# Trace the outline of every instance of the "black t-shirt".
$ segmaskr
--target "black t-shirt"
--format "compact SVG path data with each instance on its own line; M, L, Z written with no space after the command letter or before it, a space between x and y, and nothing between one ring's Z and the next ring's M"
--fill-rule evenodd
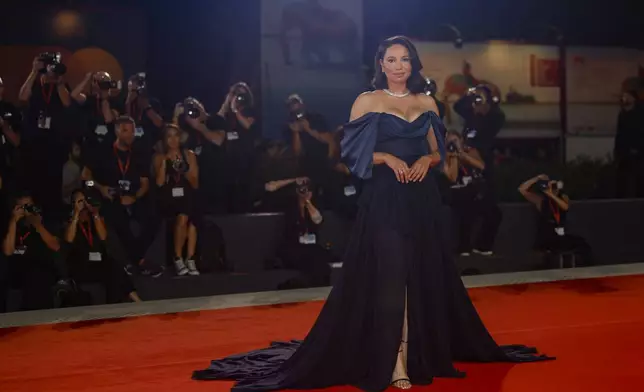
M290 206L285 212L285 235L284 237L286 244L290 245L299 244L315 239L316 243L318 238L318 226L312 221L307 208L305 207L303 217L302 215L295 195L294 195Z
M150 164L144 154L137 148L127 151L118 150L112 145L100 149L97 153L97 159L88 162L88 167L92 172L94 180L101 184L112 188L121 189L123 194L134 195L141 187L140 178L149 178Z
M23 219L17 224L16 231L15 250L11 257L17 261L31 263L35 266L54 270L54 252L48 247L34 227L30 226Z
M220 146L208 140L198 131L181 121L180 125L187 135L187 139L183 142L183 146L195 153L199 167L199 178L200 190L212 196L218 193L224 194L224 180L226 172L226 157L224 143ZM212 131L220 131L226 129L226 123L224 119L217 115L212 115L205 121L206 128Z
M255 159L256 147L260 139L259 124L255 115L251 109L245 109L243 112L244 117L249 117L255 119L254 123L247 129L242 126L237 119L235 114L231 114L225 119L226 123L226 135L225 148L228 164L233 170L247 173L252 170L254 159Z
M101 262L105 260L107 255L106 249L106 245L99 237L92 219L88 220L90 221L84 223L82 222L78 223L77 231L74 240L71 244L68 244L68 261L72 264L78 264L92 262Z
M300 167L302 174L309 176L317 183L322 182L328 171L329 166L328 159L328 144L319 141L305 131L301 131L300 136L303 152L300 161ZM315 113L308 113L304 116L308 121L311 129L321 133L329 132L328 122L322 115ZM287 126L287 139L292 146L292 132Z
M24 117L24 124L23 141L30 141L45 133L52 132L64 133L68 131L65 128L67 124L66 109L63 105L58 92L58 86L54 83L45 83L41 77L34 82L26 111ZM65 86L69 91L69 86Z
M542 199L538 222L537 240L536 247L539 248L548 248L549 244L552 244L557 238L565 235L565 229L567 217L567 211L561 209L556 203L546 195L542 195ZM563 193L557 196L563 198Z

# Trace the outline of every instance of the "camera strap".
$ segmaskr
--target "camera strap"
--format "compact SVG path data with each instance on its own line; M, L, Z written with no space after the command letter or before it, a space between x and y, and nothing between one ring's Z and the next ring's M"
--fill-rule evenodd
M557 225L559 226L560 224L561 216L561 212L560 210L551 199L549 202L550 209Z
M124 178L126 174L129 169L131 161L131 157L132 151L128 149L128 156L126 161L124 165L123 162L122 162L118 153L118 149L116 146L116 142L113 146L114 152L114 154L116 157L119 169L122 175L122 178Z
M92 247L93 249L93 234L91 228L91 224L88 224L88 226L86 230L85 227L80 221L79 225L83 234L87 241L91 249Z
M47 106L50 104L54 88L56 87L53 84L49 83L45 83L41 77L40 81L41 87L41 93L45 102ZM49 87L47 93L46 91L45 84Z

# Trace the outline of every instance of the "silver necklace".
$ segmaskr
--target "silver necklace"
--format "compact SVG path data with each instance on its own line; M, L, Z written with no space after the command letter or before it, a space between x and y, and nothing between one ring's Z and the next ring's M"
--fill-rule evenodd
M402 98L407 96L411 93L410 92L408 89L405 93L395 93L387 89L383 89L384 92L389 95L398 98Z

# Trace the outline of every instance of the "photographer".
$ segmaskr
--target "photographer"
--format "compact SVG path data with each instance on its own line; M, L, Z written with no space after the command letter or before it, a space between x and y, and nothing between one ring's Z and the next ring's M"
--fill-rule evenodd
M449 131L446 137L446 145L448 164L447 176L451 184L451 198L453 211L456 215L459 229L458 252L464 256L469 256L471 252L485 256L492 256L494 243L502 217L501 211L490 194L489 187L485 177L486 166L477 149L464 141L460 133ZM472 232L475 224L478 219L482 222L472 248Z
M335 261L330 252L318 243L318 228L324 219L312 200L313 195L308 179L297 180L295 191L296 198L285 212L285 220L286 224L284 242L278 254L283 263L284 267L301 271L302 277L291 280L285 284L281 285L280 289L288 289L325 286L330 284L331 263Z
M20 177L22 188L31 190L36 200L43 205L45 212L49 214L58 211L60 206L60 198L49 196L53 194L60 195L62 166L66 159L68 149L67 145L71 138L67 128L67 122L66 113L72 102L69 89L64 82L65 66L62 62L60 53L43 53L34 59L31 72L20 90L19 100L27 105L24 119L24 126L21 135L21 144L20 151L23 168Z
M65 242L64 251L66 261L72 278L77 284L100 283L104 286L106 293L106 302L110 304L123 302L128 297L133 301L137 302L141 301L126 273L116 264L107 251L107 230L97 205L91 205L82 190L75 190L72 195L72 216L65 230L64 238Z
M291 205L293 191L286 186L295 183L298 173L298 169L297 158L292 151L283 141L273 140L266 142L263 147L263 152L260 157L256 166L253 182L254 186L254 202L255 211L260 212L283 212Z
M194 275L199 275L194 258L197 244L197 221L199 212L196 206L196 194L199 184L199 168L195 154L191 150L181 149L181 138L183 133L180 128L175 125L166 125L163 132L163 147L162 152L156 154L154 158L154 170L156 178L156 184L159 189L159 195L160 205L163 215L167 218L175 220L174 235L174 248L175 252L174 263L177 275L182 276L187 274ZM185 260L182 253L187 241L187 252Z
M35 205L31 196L25 194L18 196L12 206L12 214L2 244L4 258L0 261L4 266L3 271L0 275L0 302L0 308L5 307L6 293L10 287L21 288L23 292L22 303L22 310L34 310L52 308L54 304L54 297L52 290L58 280L59 288L68 286L67 279L68 275L63 261L58 254L60 247L59 240L43 225L40 208Z
M136 123L135 135L137 147L146 160L150 163L153 152L154 146L160 138L160 131L165 123L161 115L161 106L159 101L149 96L146 74L142 72L130 77L128 81L128 89L124 107L118 112L133 118Z
M252 209L252 177L256 156L256 150L261 138L261 134L255 112L253 95L248 85L243 82L238 82L232 86L218 114L227 121L227 128L225 148L228 171L229 207L229 213L247 213Z
M334 142L333 134L329 131L329 127L325 118L320 114L309 112L304 102L298 94L293 94L287 98L286 104L289 112L288 134L287 140L289 140L293 150L300 160L300 169L303 174L310 177L313 183L324 189L330 187L329 181L330 167L330 159L332 155L332 146ZM320 192L313 190L316 195Z
M71 96L79 106L84 117L83 135L84 139L83 148L84 160L91 159L99 147L102 143L110 144L114 142L115 138L113 127L113 122L117 114L116 110L112 109L115 102L111 99L111 91L120 89L120 82L113 81L107 72L92 72L87 74L81 83L72 91ZM90 89L87 95L83 92Z
M92 188L99 191L108 225L115 230L129 257L126 267L127 272L131 274L135 269L134 264L142 265L145 252L153 240L156 233L151 227L141 227L151 225L144 199L149 189L149 162L146 158L146 154L133 147L135 140L135 121L131 118L123 115L115 120L116 136L116 142L109 148L102 149L95 160L86 163L82 175L83 180L92 184ZM134 235L131 224L139 227L139 235Z
M226 165L226 158L224 148L226 137L226 127L225 120L218 115L209 115L202 103L194 98L190 97L176 105L173 118L173 123L185 132L181 134L183 147L193 151L200 169L198 181L199 185L198 204L203 212L222 214L227 213L227 192L226 187L227 173L230 169Z
M2 188L7 188L8 183L12 183L14 171L13 171L15 163L16 151L20 144L20 124L22 120L22 115L14 105L4 99L4 82L0 77L0 129L3 141L0 146L0 176L4 183Z
M632 91L623 93L621 99L621 110L618 116L617 129L614 148L614 157L617 164L617 197L644 197L644 110L636 92Z
M584 261L589 265L591 251L590 247L583 238L567 233L566 228L567 215L569 208L569 198L563 191L563 182L551 180L547 175L542 174L524 182L519 188L519 192L523 195L525 199L535 205L539 215L535 248L539 250L553 252L574 251L583 257Z
M492 173L494 161L493 156L493 149L496 137L502 128L505 122L505 115L499 106L500 99L493 94L491 89L485 85L479 85L469 90L468 93L454 104L454 110L465 120L464 133L472 135L470 139L470 144L476 147L481 155L486 166L486 171L485 175L488 180L492 180Z

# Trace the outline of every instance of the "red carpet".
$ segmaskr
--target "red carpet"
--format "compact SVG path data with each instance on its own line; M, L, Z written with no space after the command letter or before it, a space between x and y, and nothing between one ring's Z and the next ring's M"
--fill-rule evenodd
M231 382L196 382L190 380L191 370L207 367L209 359L265 346L269 341L304 337L319 312L322 302L195 312L134 318L6 329L0 331L0 392L94 391L180 392L199 391L228 391ZM468 378L460 380L436 380L432 386L414 388L431 392L476 392L635 391L644 391L644 276L621 277L472 289L470 293L486 324L499 343L519 343L538 346L542 351L558 357L557 361L529 364L463 364L458 367L468 372ZM332 390L351 390L345 387Z

